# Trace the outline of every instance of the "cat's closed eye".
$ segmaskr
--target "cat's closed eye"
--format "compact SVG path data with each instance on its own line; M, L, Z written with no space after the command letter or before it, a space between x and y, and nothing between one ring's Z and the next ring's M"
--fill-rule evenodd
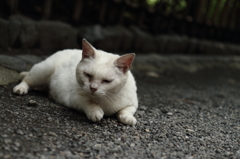
M111 83L113 81L111 80L103 80L102 83Z
M84 75L90 79L92 79L93 76L85 72L84 71Z

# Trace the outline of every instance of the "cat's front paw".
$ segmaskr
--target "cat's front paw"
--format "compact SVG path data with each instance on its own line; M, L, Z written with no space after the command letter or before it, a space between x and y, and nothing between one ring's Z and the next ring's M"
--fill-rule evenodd
M90 112L86 114L89 120L94 121L92 122L97 122L101 120L103 117L104 113L102 109L98 109L100 110L97 110Z
M128 125L132 125L132 126L136 124L137 122L136 118L131 114L127 114L122 113L118 114L118 118L121 123Z
M29 89L28 85L21 83L20 84L14 87L13 91L15 94L24 95L28 93L28 89Z

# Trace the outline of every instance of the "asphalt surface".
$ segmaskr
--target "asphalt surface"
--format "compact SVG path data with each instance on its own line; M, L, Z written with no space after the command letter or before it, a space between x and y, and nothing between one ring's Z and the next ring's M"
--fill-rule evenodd
M181 71L164 71L158 74L158 76L135 70L134 73L137 83L138 88L139 108L135 115L138 121L136 127L126 126L118 122L116 117L105 118L98 123L94 123L88 120L85 115L64 107L56 103L48 97L48 91L32 91L28 94L24 96L17 96L12 93L12 89L16 83L5 86L0 86L0 158L9 159L23 158L60 159L94 158L98 159L103 158L189 158L240 158L240 69L209 68L192 73Z

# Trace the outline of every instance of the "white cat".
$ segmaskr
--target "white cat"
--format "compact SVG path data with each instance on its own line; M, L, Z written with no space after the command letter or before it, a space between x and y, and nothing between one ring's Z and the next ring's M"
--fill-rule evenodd
M25 76L21 82L21 83L14 87L13 92L20 95L28 94L28 89L45 85L49 86L51 95L55 101L61 104L85 113L90 120L94 122L100 121L104 115L109 116L117 114L119 121L128 125L135 125L137 121L133 115L136 111L138 106L138 101L136 91L137 90L134 78L129 69L135 57L135 54L127 54L122 56L116 55L96 49L84 39L82 41L83 50L65 50L57 52L45 60L33 66L29 73L21 73L22 76Z

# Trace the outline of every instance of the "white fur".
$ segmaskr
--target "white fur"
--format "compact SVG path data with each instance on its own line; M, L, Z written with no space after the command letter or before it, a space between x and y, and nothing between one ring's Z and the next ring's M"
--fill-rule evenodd
M137 109L138 105L136 90L137 90L134 78L130 70L124 73L114 65L114 61L120 57L119 55L110 54L100 50L95 50L95 58L82 60L82 50L65 50L57 52L45 60L33 66L29 73L23 73L22 76L25 76L20 84L14 87L13 92L22 95L28 93L29 88L40 86L48 85L50 89L50 93L55 101L63 105L85 113L90 120L95 122L101 120L104 115L109 116L117 114L119 121L125 124L132 125L136 125L136 118L133 116ZM94 76L94 80L92 82L84 75L84 71ZM98 88L96 92L92 93L90 89L90 85ZM105 83L101 81L105 79L111 81L110 83Z

